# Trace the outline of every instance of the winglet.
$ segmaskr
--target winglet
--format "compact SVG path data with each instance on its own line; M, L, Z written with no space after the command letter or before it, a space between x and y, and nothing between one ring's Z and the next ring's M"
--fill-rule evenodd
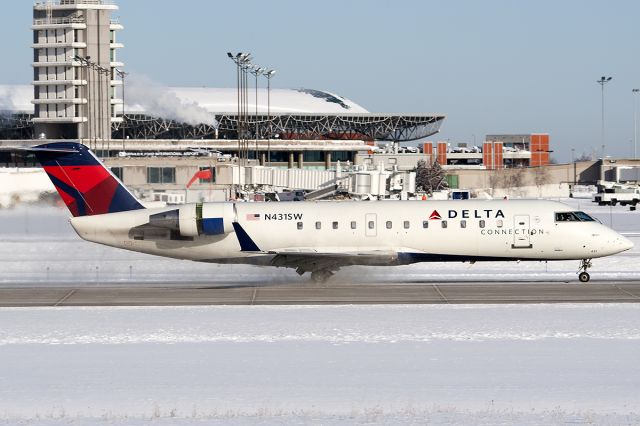
M238 222L233 222L233 226L239 242L241 247L241 251L261 251L256 244Z

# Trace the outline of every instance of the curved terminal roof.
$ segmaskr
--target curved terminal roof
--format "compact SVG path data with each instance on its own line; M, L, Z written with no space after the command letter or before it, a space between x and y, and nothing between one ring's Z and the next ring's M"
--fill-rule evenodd
M237 112L237 90L233 88L188 87L134 86L127 84L126 89L126 112L131 113L146 113L150 115L155 115L153 109L155 104L174 101L178 104L196 105L212 113L232 113ZM311 89L270 89L270 113L315 114L369 113L365 108L346 98L329 92ZM33 113L34 109L31 101L33 97L33 86L27 85L0 85L0 110L19 112ZM268 92L266 88L258 88L258 113L266 115L268 108ZM255 113L255 89L250 88L248 99L249 114Z
M258 114L256 115L255 90L249 90L247 126L245 132L252 137L268 137L265 132L270 131L274 138L285 139L345 139L411 141L427 137L439 131L445 116L441 114L389 114L371 113L349 99L327 92L308 89L272 89L270 93L271 116L267 116L267 89L258 89ZM193 139L210 138L233 139L238 137L237 90L233 88L162 87L152 84L126 82L126 124L112 123L113 131L118 131L121 125L132 139L162 138ZM0 85L0 112L33 114L33 87L28 85ZM14 123L7 127L16 127ZM23 118L28 123L32 120Z
M270 109L272 113L315 114L368 113L365 108L346 98L329 92L311 89L272 89L270 91ZM237 112L237 88L230 88L171 87L167 90L173 93L181 100L194 102L210 112L219 113L232 113ZM266 114L268 109L268 90L264 88L258 88L258 114ZM255 113L255 89L250 85L248 92L248 109L250 114Z

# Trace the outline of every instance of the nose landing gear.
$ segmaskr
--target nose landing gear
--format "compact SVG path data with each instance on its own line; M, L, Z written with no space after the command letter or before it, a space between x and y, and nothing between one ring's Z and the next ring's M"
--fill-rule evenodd
M582 259L578 271L578 275L579 281L585 283L589 281L590 280L590 276L588 272L587 271L588 268L592 267L591 259Z

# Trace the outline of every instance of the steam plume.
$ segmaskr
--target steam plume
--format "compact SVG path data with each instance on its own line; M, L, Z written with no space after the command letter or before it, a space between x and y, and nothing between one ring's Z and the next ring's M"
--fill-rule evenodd
M217 123L213 114L195 102L179 98L176 94L145 76L132 74L126 81L126 93L127 103L131 105L138 105L149 115L170 119L192 125L205 124L213 125L216 128Z
M14 90L9 86L0 86L0 116L9 116L15 109L15 104L13 100Z

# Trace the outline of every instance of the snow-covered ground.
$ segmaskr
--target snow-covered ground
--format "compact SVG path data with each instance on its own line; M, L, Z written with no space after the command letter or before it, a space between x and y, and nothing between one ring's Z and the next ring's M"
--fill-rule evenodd
M0 425L108 425L309 424L375 423L392 424L640 424L640 304L527 305L247 306L105 308L0 308ZM80 241L67 223L68 211L36 205L0 211L0 285L128 285L131 281L161 282L165 285L184 285L189 282L262 284L278 281L297 285L305 281L289 270L203 264L152 257ZM574 280L578 262L540 263L493 262L471 266L459 264L427 264L393 268L345 268L336 278L354 283L459 280ZM593 262L592 279L631 279L640 277L640 213L621 208L598 207L587 200L565 200L631 237L637 243L633 251Z
M24 202L35 202L45 195L55 193L55 188L50 180L42 168L10 168L0 167L0 208L5 208L19 205Z
M166 283L177 285L193 282L220 284L226 283L256 285L272 282L295 283L307 282L309 277L299 277L292 269L263 268L240 265L223 265L207 264L163 258L121 250L83 241L75 233L68 223L69 212L64 208L57 208L40 205L28 205L9 210L0 210L0 254L0 286L22 285L53 286L72 282L84 285L127 285L131 282ZM483 280L548 281L576 281L577 261L561 262L495 262L470 264L454 263L421 264L399 267L358 267L344 268L334 277L334 281L354 283L383 282L430 282ZM630 251L604 259L596 259L590 272L594 281L606 279L639 279L640 273L640 212L632 212L622 207L599 207L588 200L564 199L568 203L598 217L602 222L625 234L637 245Z
M35 424L136 424L155 419L160 424L209 424L338 423L346 421L366 423L547 424L640 424L640 320L640 305L567 305L441 306L437 305L357 306L187 307L130 308L13 308L0 310L0 425L19 421Z

